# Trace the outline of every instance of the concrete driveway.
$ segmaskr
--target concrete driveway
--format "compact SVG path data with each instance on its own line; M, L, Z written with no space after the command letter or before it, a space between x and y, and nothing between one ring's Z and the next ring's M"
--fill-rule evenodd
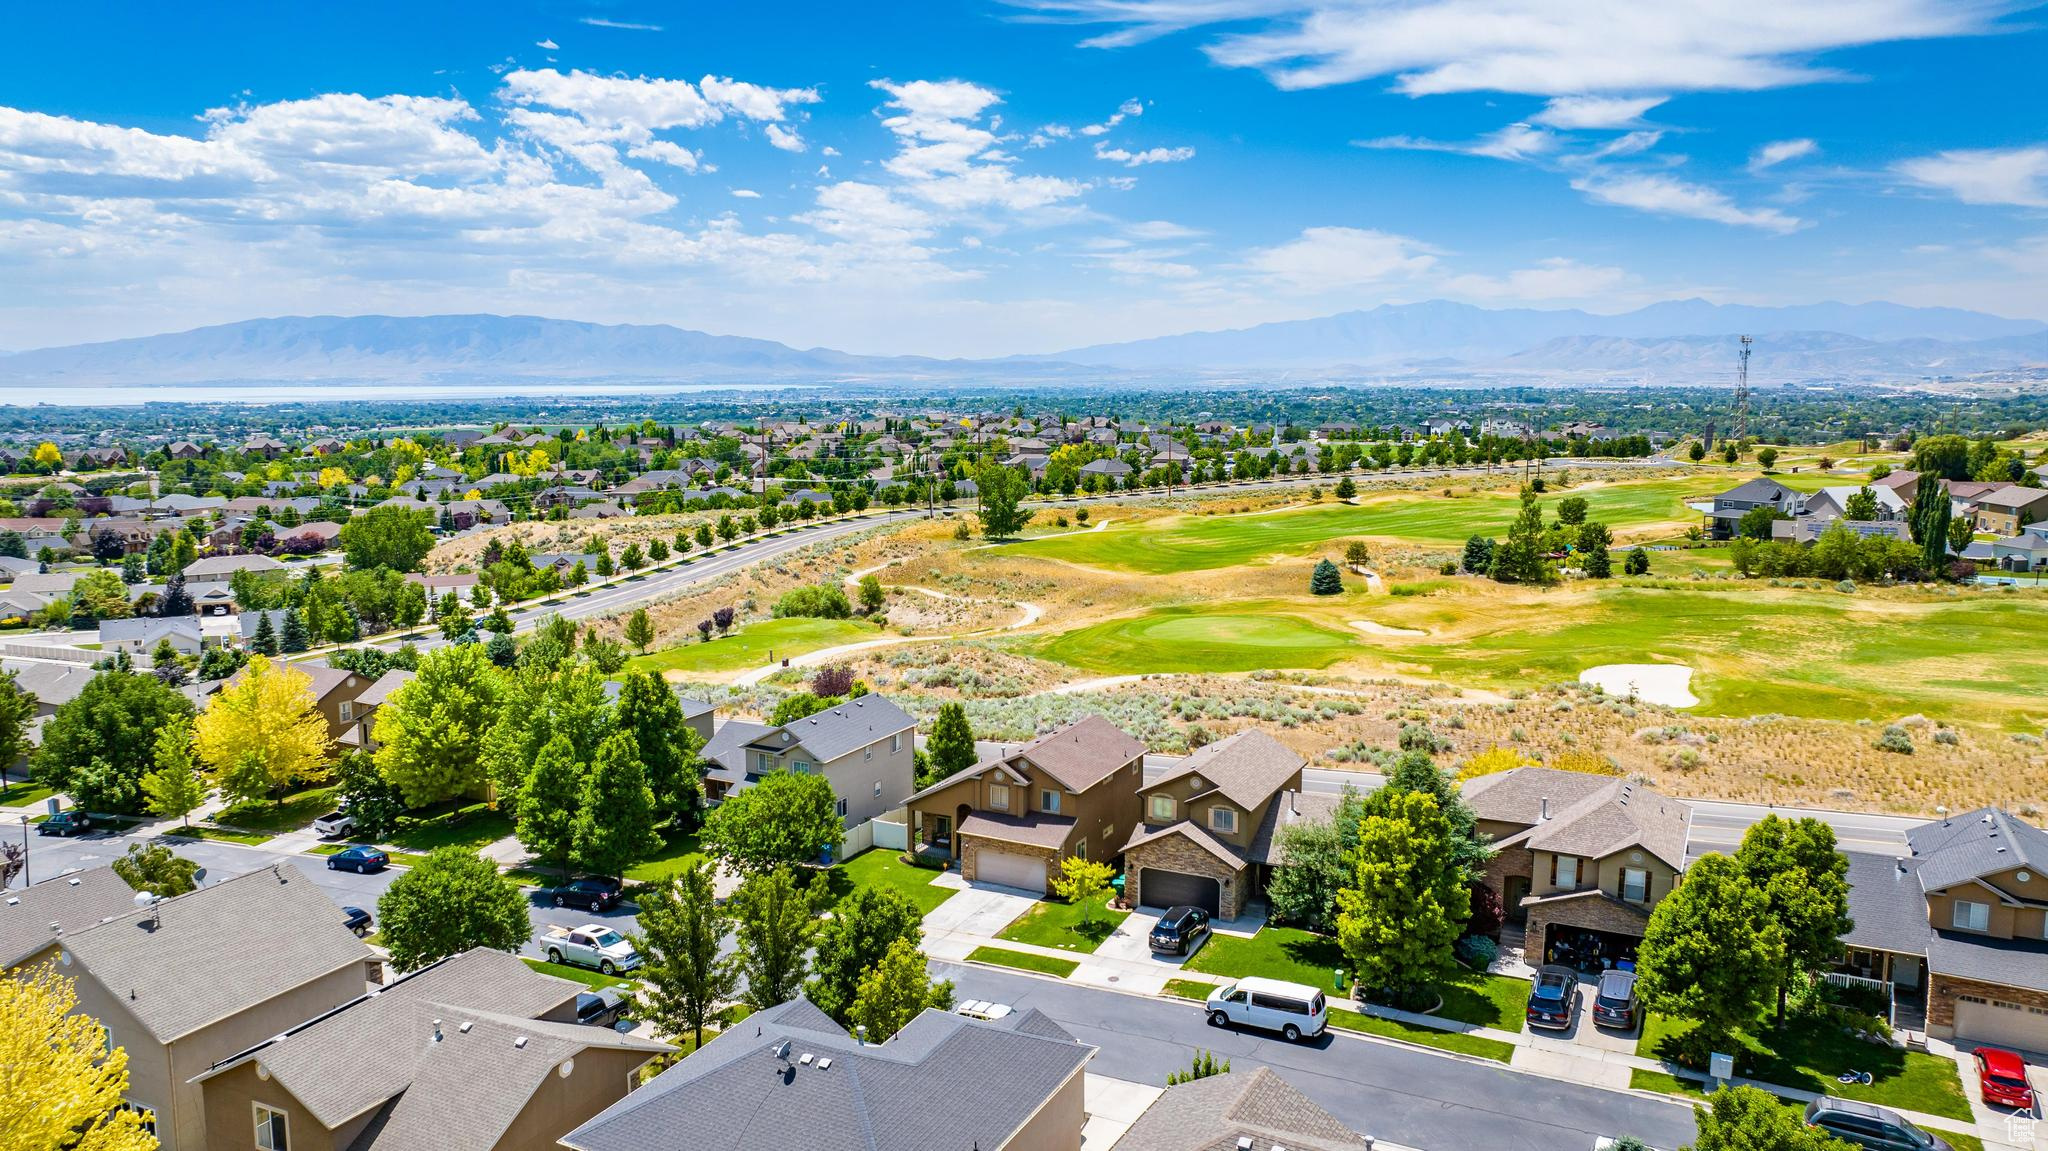
M1099 957L1158 964L1162 969L1177 969L1186 962L1187 956L1159 955L1151 952L1148 937L1163 913L1162 909L1140 908L1128 916L1119 926L1093 953Z
M1019 889L960 881L960 892L926 915L922 925L928 934L956 933L984 937L993 937L1041 899L1040 895Z

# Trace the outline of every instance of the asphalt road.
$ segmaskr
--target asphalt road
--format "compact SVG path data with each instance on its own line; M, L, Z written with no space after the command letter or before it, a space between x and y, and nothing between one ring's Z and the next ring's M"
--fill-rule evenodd
M1659 1147L1677 1147L1693 1138L1694 1128L1688 1106L1538 1077L1485 1061L1446 1057L1403 1045L1332 1034L1314 1043L1294 1044L1256 1032L1210 1028L1198 1007L1165 999L1128 995L973 966L934 962L934 974L954 981L959 998L976 998L1040 1009L1081 1041L1100 1047L1090 1072L1164 1087L1167 1073L1188 1067L1197 1048L1212 1051L1239 1071L1265 1064L1356 1131L1428 1151L1588 1151L1597 1135L1634 1134Z

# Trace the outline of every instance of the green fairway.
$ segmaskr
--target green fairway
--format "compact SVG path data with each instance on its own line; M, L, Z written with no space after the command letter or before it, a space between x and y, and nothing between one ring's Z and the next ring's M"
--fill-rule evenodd
M1198 606L1166 607L1027 642L1027 649L1037 656L1079 668L1106 673L1175 672L1232 672L1279 668L1321 668L1362 653L1354 637L1288 614L1284 604L1246 601L1212 611Z
M1435 493L1408 493L1398 497L1355 505L1332 503L1297 509L1226 516L1179 515L1150 521L1115 523L1104 529L1011 544L999 554L1020 554L1154 574L1163 574L1237 566L1270 556L1311 554L1335 541L1351 538L1394 539L1415 545L1452 546L1473 535L1502 536L1519 507L1517 498L1506 493L1466 494L1447 498ZM1617 531L1654 524L1695 519L1682 500L1702 493L1697 481L1656 481L1574 491L1589 500L1591 516ZM1543 498L1550 515L1561 496L1552 494Z
M728 636L705 642L691 641L631 659L628 665L631 670L717 672L750 669L781 658L874 638L882 633L874 625L859 621L800 618L787 618L751 622Z

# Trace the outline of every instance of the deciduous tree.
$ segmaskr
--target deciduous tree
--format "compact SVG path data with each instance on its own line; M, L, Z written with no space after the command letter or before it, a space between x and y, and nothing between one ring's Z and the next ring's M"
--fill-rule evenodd
M128 813L138 810L141 800L140 779L156 769L156 737L166 727L193 714L189 699L152 676L115 668L92 677L73 700L59 706L43 727L42 744L32 761L36 779L69 796L77 807L96 812Z
M7 783L7 771L29 751L28 728L38 709L37 697L20 686L13 672L0 672L0 791L4 791Z
M348 567L365 570L383 567L402 572L414 572L433 546L432 513L395 506L375 506L355 515L342 527L339 537Z
M166 725L158 734L155 744L155 769L141 778L141 786L146 798L146 810L162 818L180 818L189 826L189 814L204 802L208 787L196 769L193 747L193 725L189 720L181 718Z
M1771 813L1746 831L1734 859L1750 883L1764 894L1771 916L1784 934L1784 963L1777 980L1777 1020L1783 1025L1788 991L1794 978L1811 977L1834 961L1842 952L1840 940L1854 925L1849 916L1848 860L1837 848L1833 828L1815 818L1785 819Z
M575 845L575 834L583 787L583 767L577 760L574 746L566 735L557 734L542 747L530 768L516 805L516 834L522 846L539 858L556 864L565 879L571 874Z
M615 711L618 730L632 734L638 746L659 817L681 830L695 829L700 815L702 795L702 767L698 754L704 742L702 735L690 728L675 694L654 671L629 674L623 679Z
M661 849L662 841L656 830L655 799L648 784L636 741L630 733L621 731L605 739L599 746L585 778L574 830L574 849L577 862L584 870L604 876L621 876L629 865Z
M126 1050L110 1046L107 1032L95 1018L73 1012L77 1001L73 981L60 975L52 964L43 964L0 980L0 1069L0 1145L11 1151L154 1151L159 1141L144 1128L155 1116L121 1107L129 1087Z
M829 782L821 775L776 771L762 777L755 785L727 797L705 820L702 842L704 849L740 872L755 874L815 860L828 848L836 853L844 834L844 822L836 811L836 798Z
M1781 970L1785 951L1782 931L1770 916L1769 900L1748 879L1734 859L1715 853L1700 858L1688 869L1684 880L1652 911L1638 955L1638 990L1645 1008L1664 1016L1697 1021L1685 1054L1696 1063L1728 1041L1739 1028L1754 1022L1775 981L1760 975Z
M1067 856L1062 859L1058 875L1052 881L1053 891L1069 903L1080 907L1082 922L1095 922L1099 916L1101 898L1108 890L1116 870L1107 863L1089 860L1078 856Z
M642 653L655 640L655 629L645 608L638 608L628 618L623 631L624 639Z
M443 846L395 880L378 902L377 918L382 925L382 939L399 971L408 971L446 957L479 947L511 952L525 942L532 932L526 897L516 883L498 873L496 865L466 847Z
M713 865L701 860L666 883L655 886L639 898L638 931L634 941L644 960L638 975L646 982L645 1013L661 1034L674 1040L690 1035L693 1047L703 1045L703 1028L720 1003L731 997L737 985L737 968L719 955L722 938L732 928L733 920L715 899Z
M221 689L192 725L197 757L212 770L224 796L234 803L260 799L294 780L315 780L324 777L332 746L325 719L316 707L309 674L289 665L273 663L261 655L253 657L238 678Z
M1697 1135L1685 1151L1854 1151L1852 1145L1830 1135L1824 1130L1807 1126L1796 1108L1788 1106L1773 1095L1756 1087L1736 1086L1719 1089L1710 1098L1706 1107L1694 1107Z
M1020 506L1030 491L1030 482L1025 472L991 461L979 468L973 476L978 489L979 507L977 513L984 537L992 540L1016 537L1030 521L1035 512Z
M411 807L480 792L486 779L483 758L485 739L496 721L504 691L502 677L478 645L452 645L423 655L415 678L396 689L384 706L379 707L374 727L377 767Z
M168 847L158 843L144 844L131 844L125 854L112 862L112 870L133 889L168 899L197 889L198 864L178 856Z
M864 1028L868 1042L884 1042L926 1009L949 1010L953 1003L953 986L950 981L933 981L927 973L927 959L910 941L899 939L893 941L881 959L863 974L849 1015L854 1025Z
M1470 912L1465 870L1458 865L1448 824L1432 795L1403 791L1385 803L1384 813L1365 818L1352 857L1352 882L1338 894L1338 940L1362 988L1389 994L1397 1006L1411 1006L1457 967L1453 947Z
M734 963L746 983L743 1000L757 1011L792 999L801 987L806 973L806 957L815 935L816 925L808 898L796 883L793 872L785 866L748 878L733 895L731 905L736 921Z
M818 931L811 978L804 989L811 1002L843 1025L853 1024L852 1012L863 975L880 963L893 943L903 941L914 949L921 944L921 911L902 894L886 887L862 886L844 899Z

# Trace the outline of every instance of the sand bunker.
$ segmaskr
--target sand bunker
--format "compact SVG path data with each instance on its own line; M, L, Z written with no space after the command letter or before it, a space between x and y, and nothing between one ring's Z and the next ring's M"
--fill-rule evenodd
M1372 621L1357 620L1351 622L1351 626L1368 634L1395 637L1416 637L1428 635L1426 631L1393 627Z
M1696 705L1699 701L1688 687L1694 672L1689 666L1670 664L1614 664L1590 668L1580 674L1580 682L1598 686L1609 696L1635 699L1659 705L1682 708Z

